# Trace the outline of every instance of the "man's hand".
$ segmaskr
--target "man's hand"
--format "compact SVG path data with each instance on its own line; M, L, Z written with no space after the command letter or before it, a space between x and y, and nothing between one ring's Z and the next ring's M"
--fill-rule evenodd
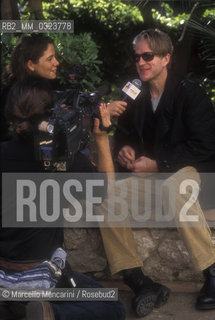
M158 167L156 161L151 159L147 157L142 156L137 159L137 160L132 163L131 163L126 167L129 169L133 172L138 173L142 173L147 172L151 173L152 172L158 172Z
M124 146L119 152L117 160L122 167L126 167L126 168L130 169L129 166L131 166L135 160L135 151L132 147L128 146Z
M125 101L115 101L110 103L109 104L108 102L107 107L109 111L111 116L117 116L117 117L119 116L126 110L127 104Z

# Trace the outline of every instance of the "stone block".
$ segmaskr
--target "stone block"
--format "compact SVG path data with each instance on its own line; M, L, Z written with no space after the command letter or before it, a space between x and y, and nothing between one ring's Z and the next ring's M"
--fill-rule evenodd
M197 272L193 266L191 259L182 240L179 237L177 230L173 229L139 229L133 231L137 246L138 251L143 261L144 266L143 268L144 272L155 280L164 282L173 281L198 281L203 280L201 272ZM98 229L65 229L65 246L68 253L68 259L74 269L78 271L86 273L91 272L97 276L95 277L105 279L105 273L108 279L109 275L107 268L107 261L100 233ZM215 231L213 228L212 234L215 239Z

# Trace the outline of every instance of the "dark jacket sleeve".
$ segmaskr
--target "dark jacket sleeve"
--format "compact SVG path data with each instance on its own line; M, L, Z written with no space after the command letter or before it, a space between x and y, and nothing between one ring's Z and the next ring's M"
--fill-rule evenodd
M136 149L137 145L136 135L134 131L134 128L132 128L132 124L130 112L128 112L126 111L124 115L121 116L118 120L116 131L114 137L114 154L116 158L120 150L123 146L128 145L135 149Z
M182 167L191 165L195 167L200 171L215 171L215 113L211 102L202 89L197 85L185 79L182 83L179 91L175 98L175 103L174 107L179 109L175 111L172 127L167 140L162 145L156 156L157 164L158 162L159 171L176 171Z
M142 93L141 93L137 100L133 101L129 101L126 111L118 118L118 122L116 131L114 137L114 157L116 158L119 152L122 147L128 145L132 147L135 151L137 156L143 155L143 141L142 137L138 134L139 124L137 126L135 119L139 117L144 120L144 109L143 102L145 99Z

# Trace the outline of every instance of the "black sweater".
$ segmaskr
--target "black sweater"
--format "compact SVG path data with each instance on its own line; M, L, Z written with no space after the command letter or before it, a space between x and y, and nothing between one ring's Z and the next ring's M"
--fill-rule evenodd
M63 242L63 228L58 228L54 227L50 228L4 228L0 227L0 259L16 262L34 262L49 259L56 248L62 246ZM43 172L43 168L39 161L35 160L34 148L33 144L20 141L9 141L1 143L1 168L2 172L11 172L15 173L24 172L30 172L34 173ZM78 153L75 158L72 172L94 172L95 168L90 163L84 155ZM0 223L1 221L1 213L0 215ZM9 193L7 197L10 197Z

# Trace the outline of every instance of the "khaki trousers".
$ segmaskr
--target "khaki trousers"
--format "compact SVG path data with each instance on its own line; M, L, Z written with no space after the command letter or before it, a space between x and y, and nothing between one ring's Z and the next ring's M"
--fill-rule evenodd
M186 193L179 190L183 181L193 181L200 185L200 177L196 170L192 167L185 167L169 177L163 184L162 191L162 202L164 213L170 213L174 215L175 223L180 235L186 246L188 251L192 258L195 267L200 270L204 270L215 262L215 247L212 242L210 229L208 226L201 208L199 204L198 199L194 201L192 205L187 212L190 220L194 220L194 222L181 221L182 209L193 195L193 189L190 187L186 188ZM106 227L101 227L100 230L110 269L112 274L114 274L122 270L143 266L143 263L137 252L137 248L133 233L130 227L128 227L128 219L120 223L120 227L116 227L106 221ZM107 216L108 206L107 198L102 204L99 209L100 214ZM143 192L147 192L144 188L143 182L138 190L138 192L142 194L138 198L142 209L144 202ZM169 201L169 192L174 190L175 201ZM129 183L129 179L136 179L134 178L129 178L119 182L118 185L119 189L121 184ZM131 183L130 192L128 189L127 200L130 205ZM152 196L155 196L155 191L152 189ZM195 221L197 218L198 222Z

